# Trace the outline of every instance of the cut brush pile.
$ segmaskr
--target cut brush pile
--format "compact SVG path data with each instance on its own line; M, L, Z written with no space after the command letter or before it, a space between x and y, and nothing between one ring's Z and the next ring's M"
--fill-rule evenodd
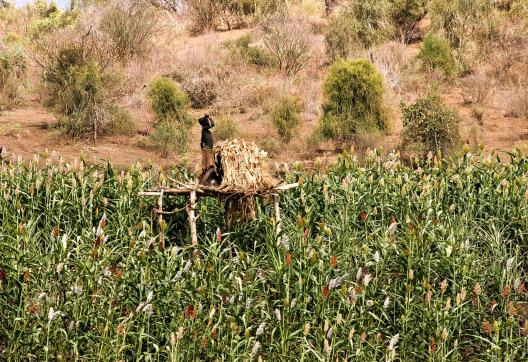
M225 198L226 222L229 227L238 221L245 222L256 219L255 210L255 200L254 195L258 192L265 192L277 186L280 182L269 175L267 168L267 163L268 157L267 153L259 148L252 142L234 139L221 142L215 146L215 153L221 154L223 173L224 173L222 183L220 188L223 190L236 191L240 195L232 195Z
M259 148L252 142L234 139L235 140L228 140L218 143L215 147L215 153L220 154L222 159L222 165L224 173L221 188L245 191L263 191L277 186L280 182L269 175L267 168L268 153Z

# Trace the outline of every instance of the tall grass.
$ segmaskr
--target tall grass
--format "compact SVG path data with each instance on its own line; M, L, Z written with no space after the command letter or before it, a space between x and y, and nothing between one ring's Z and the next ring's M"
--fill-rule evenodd
M526 287L528 165L526 153L515 151L508 163L469 154L448 164L430 158L415 169L407 167L394 155L383 158L372 152L362 164L351 154L344 155L330 172L287 172L288 181L300 181L301 188L283 196L284 225L278 244L275 239L270 205L260 201L257 221L223 234L221 207L216 201L203 199L199 202L200 247L190 248L184 218L166 219L166 248L160 251L156 222L149 212L154 202L138 198L137 191L168 179L152 168L135 166L121 172L109 166L97 167L78 162L68 166L41 160L30 163L2 164L0 176L0 358L10 360L215 360L388 360L486 360L519 361L528 358L528 311ZM170 177L185 177L176 170ZM176 199L174 207L185 201Z

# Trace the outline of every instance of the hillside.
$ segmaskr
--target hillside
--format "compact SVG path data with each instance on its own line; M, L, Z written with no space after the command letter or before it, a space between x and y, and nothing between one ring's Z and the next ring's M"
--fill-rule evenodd
M44 2L21 9L5 8L0 15L0 45L6 60L10 52L21 50L25 58L25 70L14 79L5 76L4 95L9 96L0 115L0 144L11 153L31 158L34 153L53 149L70 161L80 153L100 163L108 158L121 165L148 160L167 165L186 160L197 164L199 129L196 119L206 112L232 127L218 131L218 137L240 137L255 141L278 161L289 161L333 154L352 142L359 149L382 147L388 150L401 147L403 126L400 103L408 104L433 91L460 117L460 140L474 148L481 143L486 151L508 152L525 142L528 98L528 36L525 5L511 1L478 14L467 13L464 47L451 48L453 63L448 75L437 60L423 61L423 38L431 30L449 39L460 30L438 30L438 17L446 15L441 1L419 1L409 10L433 9L414 16L409 38L403 42L395 36L374 34L379 40L363 49L351 40L342 46L348 59L363 58L371 59L385 81L385 101L392 115L392 130L387 134L358 132L350 139L320 139L314 136L323 115L324 94L322 87L332 60L328 38L341 21L350 21L350 5L345 1L337 3L328 18L322 1L304 0L288 5L286 21L274 36L293 46L301 44L307 48L295 56L300 68L291 73L278 67L266 32L278 25L264 15L241 16L235 30L226 29L224 17L196 32L196 15L167 11L165 6L140 10L137 23L127 22L120 18L138 11L127 5L116 10L116 2L98 6L80 7L73 12L63 12L49 8ZM63 97L47 74L58 53L46 51L48 47L66 50L80 41L77 37L88 28L88 34L98 53L92 55L106 68L100 77L114 77L120 88L100 91L130 115L122 127L102 134L94 145L89 127L85 130L56 127L60 120L70 119ZM189 96L189 114L194 119L188 153L175 143L166 155L148 137L155 130L156 117L150 106L148 88L158 76L170 76ZM300 104L300 126L294 139L284 144L272 122L273 110L283 96L294 96ZM129 35L104 23L105 16L123 27L139 27L142 33ZM373 6L373 11L381 18L384 10ZM477 22L494 22L490 30ZM114 54L117 46L122 46L125 55ZM373 24L384 19L362 19ZM86 122L98 117L87 115Z

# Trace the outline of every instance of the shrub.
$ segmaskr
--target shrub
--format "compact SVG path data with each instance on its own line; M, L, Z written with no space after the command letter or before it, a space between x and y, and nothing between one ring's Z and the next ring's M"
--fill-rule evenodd
M114 109L112 122L109 123L108 128L108 132L111 134L115 134L131 136L135 130L135 125L131 113L128 108L114 106L113 111Z
M180 0L148 0L150 4L154 6L155 7L165 10L178 14L182 14L184 10L185 6L185 2L184 2Z
M61 11L54 2L49 3L45 1L37 1L30 9L37 15L37 19L30 24L28 28L28 34L30 39L39 38L56 30L68 27L73 25L77 22L78 14L76 11Z
M361 60L347 61L343 60L331 66L323 86L325 100L320 127L320 131L325 138L350 139L359 131L370 132L376 131L388 132L390 128L390 120L389 113L384 101L385 88L382 76L368 60Z
M346 57L352 50L367 49L384 41L390 38L394 32L390 16L390 3L385 0L357 0L349 3L341 14L334 20L330 24L325 37L325 41L327 53L331 60L335 60L341 57Z
M169 78L161 77L152 82L149 89L148 96L150 100L151 107L155 114L157 122L168 121L185 121L186 116L185 112L188 102L188 96L178 87L176 83Z
M333 61L347 57L353 50L357 48L355 41L355 35L349 23L349 19L344 16L339 16L332 19L328 25L325 34L325 41L326 53L332 62Z
M259 143L259 147L265 151L271 156L274 156L278 154L280 150L280 145L278 141L274 138L270 137L269 137L262 139Z
M115 58L111 44L100 37L101 33L91 27L85 29L86 21L82 21L75 29L61 29L41 36L32 40L30 46L31 56L35 63L42 68L42 78L47 94L46 103L50 106L55 106L57 103L57 95L61 93L66 85L69 81L69 72L71 68L85 66L88 62L93 61L97 63L101 70L106 71L114 64Z
M266 15L284 12L288 6L288 0L258 0L255 2L257 5L256 12L261 15Z
M416 30L417 24L427 15L427 5L430 0L392 0L391 5L390 12L392 20L401 39L404 43L408 43L416 38Z
M211 75L203 75L201 76L192 77L187 80L183 82L183 87L189 99L192 108L199 109L207 107L213 104L217 97L217 80Z
M56 53L49 53L49 58L44 60L42 65L44 66L43 79L48 92L46 102L48 106L53 107L57 105L58 101L57 96L63 92L71 80L71 76L70 71L74 68L78 68L84 66L88 60L86 59L86 55L81 46L77 44L68 44L56 51Z
M301 123L299 116L299 112L301 111L302 107L300 100L297 97L285 96L279 99L279 100L273 109L271 115L272 123L282 142L289 143L293 137L297 134Z
M447 41L429 32L424 39L418 58L424 67L431 70L438 70L447 76L453 76L457 73L456 64L451 49Z
M387 84L394 92L399 93L403 92L405 88L405 82L409 80L409 76L404 76L403 72L407 70L403 67L410 61L410 56L408 53L407 47L401 43L393 41L382 45L369 52L369 57L376 68L383 76Z
M480 106L476 106L472 108L471 113L472 116L479 126L483 126L484 122L484 117L485 113L484 108L483 108Z
M192 121L186 110L188 102L188 97L171 79L164 77L160 77L151 84L148 94L151 106L156 118L156 124L155 131L150 135L150 140L154 148L158 150L163 156L167 156L169 152L177 150L180 153L186 153L191 134L190 129L192 125Z
M311 29L307 21L301 18L296 18L281 15L274 16L261 24L260 31L262 41L274 64L280 71L287 75L294 75L300 71L307 63L311 56L312 50L312 42Z
M73 67L68 70L68 79L58 96L58 110L63 116L59 123L59 127L73 137L83 137L91 135L95 144L99 135L109 134L118 131L126 132L132 127L129 113L121 109L116 102L116 94L120 85L120 78L114 74L103 71L95 61L89 61L86 65Z
M511 5L510 13L514 18L518 18L523 19L526 21L527 18L528 20L528 4L523 0L513 0L512 4Z
M284 4L285 0L260 0L256 1L250 0L187 0L185 5L192 22L191 31L196 34L208 30L215 30L224 25L229 30L244 25L246 16L258 13L269 13L281 8L280 4ZM160 2L165 0L150 0L156 2Z
M100 25L101 30L109 36L113 51L119 61L125 62L136 57L141 56L148 52L152 45L152 38L157 30L157 26L158 20L155 13L147 6L142 3L130 2L121 2L113 3L104 13Z
M232 42L228 42L226 45L233 55L238 56L245 60L247 63L259 66L269 65L271 61L269 55L261 49L255 46L252 46L251 43L252 39L250 35L244 35Z
M461 80L462 91L461 93L465 104L483 104L488 98L493 88L493 85L489 79L485 75L481 74L473 74L466 77Z
M429 13L431 17L431 27L433 31L440 31L454 49L463 48L470 39L481 43L487 41L491 40L496 36L499 23L494 10L493 1L487 0L430 0Z
M8 48L4 50L0 50L0 108L10 108L16 105L20 102L21 95L24 88L25 81L27 70L27 58L21 49L15 48Z
M24 130L23 126L19 123L5 123L1 125L0 126L0 136L20 138L22 133L24 132ZM1 154L2 149L0 146L0 160L2 155ZM1 107L0 110L1 112Z
M439 150L445 155L447 151L458 144L460 139L459 128L460 118L455 112L443 104L439 97L435 96L427 96L417 100L413 105L402 105L403 121L404 128L402 133L404 148L408 146L415 145L425 154L429 152L437 153Z
M240 134L240 130L237 124L233 118L229 117L222 117L215 122L215 126L213 129L215 138L219 140L224 140L231 139L235 137Z
M168 157L171 153L176 152L181 154L186 152L187 150L189 138L189 131L180 125L180 124L168 121L162 121L156 125L155 129L149 136L149 141L152 148L159 152L162 157Z
M23 36L15 32L10 32L6 34L3 39L4 43L9 45L10 44L14 45L19 44L23 44L24 39Z
M513 93L507 105L507 110L506 115L515 118L524 118L528 121L528 86L519 86L514 88Z

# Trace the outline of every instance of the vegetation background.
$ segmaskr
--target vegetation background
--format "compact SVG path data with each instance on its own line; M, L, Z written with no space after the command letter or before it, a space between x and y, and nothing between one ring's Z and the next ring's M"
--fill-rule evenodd
M452 150L466 143L475 150L481 142L487 151L507 152L525 142L527 107L527 6L523 0L473 0L469 1L419 0L383 1L361 0L307 0L211 1L207 0L77 1L61 8L41 0L17 9L4 0L0 13L0 87L2 94L0 143L14 152L28 157L47 148L58 152L71 160L80 150L100 162L110 157L118 164L151 160L167 164L188 160L194 165L198 147L198 126L194 120L184 128L189 137L167 137L182 130L164 123L162 132L155 129L159 122L148 92L159 77L170 79L188 98L187 114L194 119L206 112L219 119L229 119L229 126L219 129L220 138L235 136L254 140L280 162L318 157L335 158L335 153L353 143L358 151L380 146L387 150L398 148L412 154L423 153L424 149L407 147L401 105L410 106L420 98L438 96L441 107L450 109L457 116L458 142L448 142ZM376 102L380 110L353 116L358 125L341 135L329 131L330 119L349 118L344 110L335 118L328 109L331 91L324 87L331 77L332 64L337 60L364 61L371 64L381 83L376 100L360 97L353 101L353 109L366 109ZM351 88L337 91L347 103L358 89ZM278 121L277 109L281 107L282 111L295 116L288 121ZM297 100L288 103L292 109L285 110L285 97ZM372 122L378 122L379 130L371 129Z

